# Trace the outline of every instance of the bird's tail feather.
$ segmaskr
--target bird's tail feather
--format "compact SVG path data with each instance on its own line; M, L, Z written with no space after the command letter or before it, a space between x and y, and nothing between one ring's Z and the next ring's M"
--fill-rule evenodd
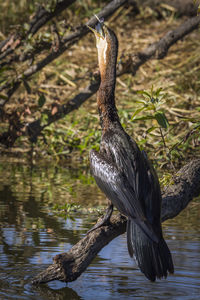
M149 280L153 281L157 278L167 277L168 272L173 274L174 270L173 263L172 259L171 254L167 245L163 238L160 239L158 243L152 241L140 227L132 220L128 220L127 225L127 241L128 249L130 256L135 258L137 264L140 269Z

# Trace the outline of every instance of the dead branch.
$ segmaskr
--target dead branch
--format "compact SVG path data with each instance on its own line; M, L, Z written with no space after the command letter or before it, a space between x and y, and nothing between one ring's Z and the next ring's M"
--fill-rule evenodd
M21 53L22 54L17 54L13 55L6 60L0 63L0 68L6 65L9 65L14 62L22 62L26 61L30 59L33 61L36 55L40 54L45 50L52 48L52 46L50 42L46 42L42 41L43 42L35 43L34 48L30 53L30 51ZM45 20L50 20L58 14L64 9L63 7L65 3L61 2L61 8L56 6L55 10L51 14L48 12L42 7L39 8L38 11L29 25L30 26L30 30L28 32L27 37L29 33L30 34L33 34L32 35L46 23ZM133 9L136 14L140 12L134 0L127 0L128 4L127 5L129 8L131 5ZM9 44L11 40L13 44L13 35L1 43L0 44L0 50L5 45L3 44L9 45ZM0 60L8 55L3 53L1 54L0 55ZM13 52L13 51L9 46L8 53L9 54ZM16 33L16 38L14 38L14 40L18 38ZM68 6L70 5L68 2ZM67 7L66 5L65 8ZM62 10L60 9L63 8ZM80 25L79 28L80 30ZM21 42L19 45L20 46ZM2 43L2 47L1 46Z
M182 24L175 29L173 30L168 31L159 41L154 43L149 46L143 51L136 54L130 55L128 59L123 63L123 60L122 63L122 68L120 74L126 73L130 73L135 74L139 67L143 64L148 60L152 58L162 59L166 56L168 51L170 47L194 30L197 29L200 23L200 15L187 19L183 24Z
M20 46L22 41L26 39L30 34L33 35L43 26L49 21L53 18L55 17L68 7L77 0L64 0L58 2L53 10L54 11L47 11L44 6L40 6L35 14L31 20L29 24L29 30L25 33L27 34L20 35L17 33L13 34L6 39L6 40L1 42L0 45L0 60L4 59L6 57L14 52L14 50Z
M53 18L60 14L60 13L75 2L77 0L65 0L61 1L57 1L57 3L53 11L48 11L43 7L39 7L39 8L35 15L32 19L29 25L30 27L27 33L27 37L30 34L34 35L40 28Z
M0 87L0 91L7 89L8 89L7 95L7 99L2 100L0 103L0 108L3 108L5 104L9 101L10 98L20 85L22 81L26 80L39 71L58 57L67 49L73 45L75 43L81 38L89 32L87 25L92 26L93 26L97 23L97 19L93 16L84 26L82 26L72 33L70 34L66 37L64 37L60 43L59 48L56 52L52 52L43 59L38 62L30 67L22 74L18 75L14 82L7 83ZM102 18L106 19L116 11L120 6L124 5L127 1L128 0L113 0L108 4L104 7L98 15L99 18L104 17Z
M175 29L168 32L162 37L159 41L152 44L142 51L136 54L128 56L128 58L122 60L117 73L117 76L127 73L131 73L134 75L141 65L145 63L148 60L152 58L162 59L166 56L169 49L174 44L179 40L190 33L197 28L200 22L200 16L196 16L189 19ZM77 109L99 89L100 79L97 75L96 81L91 83L80 93L66 103L57 107L58 112L52 116L51 111L49 111L47 123L41 127L41 118L35 121L26 125L26 127L22 126L21 133L14 134L15 139L10 139L10 132L4 133L3 136L0 136L0 143L1 143L7 146L13 146L10 142L14 143L17 138L22 135L28 135L31 141L36 141L38 136L39 136L44 128L48 126L52 123L62 118L67 114L76 109ZM9 143L7 141L6 137L8 135ZM18 88L14 85L12 89Z
M41 126L41 119L39 119L27 125L26 130L27 128L26 133L28 133L29 138L32 142L36 142L37 138L41 133L43 129L53 123L62 118L74 110L79 108L82 104L94 94L96 93L99 87L100 81L100 77L98 77L95 82L93 82L77 95L72 99L70 100L65 104L59 106L58 104L57 109L57 113L53 115L49 112L49 115L47 123L45 125ZM0 143L1 141L1 136L0 138Z
M86 269L100 250L116 237L122 234L126 231L126 218L120 215L112 217L111 224L97 229L88 234L75 245L66 253L56 255L53 259L53 264L34 278L32 281L33 284L45 283L54 280L58 280L68 282L76 280ZM200 194L200 159L190 162L180 169L174 177L174 184L169 186L165 191L163 195L162 212L162 222L168 219L173 218L179 214L187 205L192 199Z

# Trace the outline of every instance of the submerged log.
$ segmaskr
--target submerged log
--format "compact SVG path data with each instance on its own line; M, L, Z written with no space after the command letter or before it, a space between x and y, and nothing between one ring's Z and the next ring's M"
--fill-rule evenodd
M126 217L120 215L112 217L109 225L96 229L88 234L76 244L66 253L56 255L53 259L53 264L39 274L32 280L32 284L46 283L50 281L57 280L68 282L76 280L85 270L100 250L116 237L122 234L126 231ZM200 159L197 159L190 162L180 169L176 174L171 185L167 187L163 194L162 211L162 222L168 219L173 218L179 214L187 205L192 199L200 194Z

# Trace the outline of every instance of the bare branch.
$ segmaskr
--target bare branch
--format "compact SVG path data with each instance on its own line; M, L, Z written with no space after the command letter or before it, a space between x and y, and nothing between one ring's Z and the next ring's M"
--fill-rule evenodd
M52 46L50 42L42 41L43 42L36 43L34 46L34 50L26 52L24 52L21 54L17 54L13 55L7 60L0 63L0 68L6 65L9 65L14 62L23 62L27 60L32 59L33 60L37 54L39 54L43 51L51 48ZM131 0L127 0L126 2L128 2L127 6L132 6L136 14L139 13L139 10L135 1ZM38 19L38 24L37 22L33 22L37 24L35 25L34 23L34 27L41 23L39 18L43 16L43 9L46 17L45 11L47 14L48 15L50 13L46 12L44 8L41 7L41 13L36 14L35 19ZM1 48L1 42L0 44L0 50ZM0 61L1 59L1 53L0 55ZM3 56L5 56L4 53ZM112 6L111 9L113 6L112 4Z
M39 124L41 123L40 119L37 120L27 125L28 134L31 141L35 142L43 129L56 121L62 118L74 110L79 108L82 104L94 94L96 93L99 87L100 81L100 77L98 77L95 82L92 83L88 86L80 93L70 100L65 104L58 106L57 107L58 111L57 113L53 115L49 112L49 115L48 120L46 124L42 126ZM1 139L0 137L0 141L1 143Z
M112 240L126 231L126 218L120 215L113 217L110 224L97 229L88 234L75 245L66 253L56 255L53 259L53 265L51 265L45 270L35 277L32 281L33 284L45 283L54 280L58 280L68 282L76 280L86 269L100 250ZM163 196L162 211L162 221L173 218L181 212L193 198L200 194L200 159L192 161L179 170L175 177L174 184L168 187Z
M57 2L57 3L53 11L49 12L42 6L39 7L36 13L32 19L29 24L29 29L25 35L19 35L19 33L13 34L4 41L0 43L0 60L4 59L7 56L14 52L15 49L18 48L22 41L26 39L30 33L31 34L34 35L39 29L49 21L60 13L77 0L64 0Z
M175 29L168 32L157 42L154 43L149 46L143 51L136 54L130 55L128 59L123 63L122 61L122 69L120 73L129 73L135 74L139 67L143 64L148 60L152 58L162 59L166 56L168 51L170 47L194 30L197 29L200 23L200 15L187 19L183 24L182 24Z
M53 11L50 12L48 11L43 7L39 7L39 8L35 15L32 19L29 25L30 25L30 27L27 33L27 35L31 34L33 35L44 25L53 18L58 15L64 10L75 2L77 0L65 0L61 1L57 1L57 3Z
M91 26L93 26L97 23L97 19L93 16L86 24L86 25L82 26L79 28L74 32L63 38L60 44L60 46L57 52L53 52L51 53L46 57L34 65L33 65L27 69L24 73L19 75L14 82L3 85L0 89L0 91L4 90L5 89L9 89L7 93L7 99L0 102L0 107L3 107L8 101L13 94L18 88L23 80L26 80L39 71L48 64L50 63L58 57L67 49L77 42L78 40L89 32L87 25ZM104 17L102 18L106 19L116 11L120 6L124 5L127 1L128 0L114 0L104 7L98 15L99 18Z

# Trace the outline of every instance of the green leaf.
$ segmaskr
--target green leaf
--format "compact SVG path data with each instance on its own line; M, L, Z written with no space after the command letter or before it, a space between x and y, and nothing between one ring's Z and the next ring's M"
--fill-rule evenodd
M146 108L147 111L151 110L155 111L156 108L154 104L152 103L150 104L146 107Z
M151 98L151 96L148 92L144 91L137 91L137 94L140 94L145 95L149 98Z
M154 116L160 126L161 127L167 129L169 125L169 123L164 113L165 112L157 111Z
M133 119L132 121L134 121L147 120L154 119L156 117L149 115L145 116L144 116Z
M46 100L45 96L43 94L41 95L40 96L38 100L38 103L39 107L43 107L44 103L45 105Z
M135 116L145 109L146 109L145 105L144 107L137 109L134 113L131 118L131 122L135 117Z
M150 127L146 132L146 133L150 133L154 130L158 128L159 127L152 126L154 127Z
M41 117L41 124L42 126L46 124L48 120L48 115L46 114L42 114Z
M133 102L137 103L140 103L144 105L147 105L148 101L146 99L144 100L136 100Z
M153 97L154 93L154 88L152 84L151 91L151 97Z
M155 97L158 97L159 96L161 91L162 91L162 87L158 89L157 89L155 93L154 94Z

